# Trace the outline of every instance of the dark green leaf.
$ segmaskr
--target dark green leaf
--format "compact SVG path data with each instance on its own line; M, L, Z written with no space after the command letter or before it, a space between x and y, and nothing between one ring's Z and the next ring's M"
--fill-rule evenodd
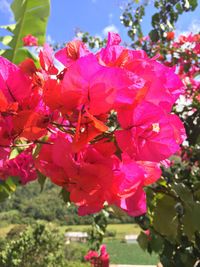
M46 176L41 173L42 172L37 171L38 176L38 180L37 180L41 187L41 193L43 191L46 179Z
M193 197L192 193L186 185L182 183L178 183L180 184L173 184L172 188L173 188L176 193L183 201L188 202L193 201Z
M160 17L159 13L155 13L152 17L152 26L153 26L157 25L160 21Z
M155 30L151 30L149 34L150 37L153 42L157 42L159 40L159 36L158 31L154 29Z
M65 203L69 203L70 201L70 193L63 188L62 189L60 193L60 194L62 198Z
M163 235L166 235L168 239L175 239L177 234L178 222L178 221L175 208L176 201L171 197L167 195L163 195L161 199L158 200L157 205L155 209L153 220L154 227L156 230L157 231Z
M147 250L148 244L148 236L143 232L141 232L137 239L138 242L140 246L143 250Z
M152 235L151 233L151 240L150 242L152 250L153 251L157 253L161 251L162 251L163 247L164 239L160 236L153 233Z
M196 6L197 8L198 2L197 0L189 0L189 3L191 7L192 12L194 9L195 11Z
M193 203L189 202L191 203L186 203L185 208L185 213L183 219L183 229L186 234L190 240L194 240L195 238L195 231L200 231L200 203L192 202Z

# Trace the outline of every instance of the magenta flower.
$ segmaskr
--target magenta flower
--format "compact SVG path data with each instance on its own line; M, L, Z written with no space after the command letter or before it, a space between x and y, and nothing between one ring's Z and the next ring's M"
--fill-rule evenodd
M24 37L22 39L24 46L38 46L38 38L30 34L29 34Z
M7 160L5 161L3 166L0 168L0 172L3 178L4 177L8 177L10 176L17 177L22 184L24 185L29 182L34 180L37 179L37 173L34 165L34 161L30 151L29 149L24 151L14 158L9 160Z

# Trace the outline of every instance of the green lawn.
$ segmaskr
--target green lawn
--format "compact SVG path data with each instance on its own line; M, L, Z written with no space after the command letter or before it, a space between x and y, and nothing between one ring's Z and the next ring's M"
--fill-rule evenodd
M112 265L113 264L132 264L137 265L135 264L142 265L151 265L155 264L155 265L159 262L158 257L156 254L150 255L146 252L145 252L136 244L128 244L120 242L116 240L111 241L106 243L108 252L109 252Z
M135 235L140 233L140 229L138 225L136 224L110 224L112 225L108 225L107 230L110 231L115 231L116 233L116 237L114 238L118 239L123 240L125 235L131 234L135 234Z

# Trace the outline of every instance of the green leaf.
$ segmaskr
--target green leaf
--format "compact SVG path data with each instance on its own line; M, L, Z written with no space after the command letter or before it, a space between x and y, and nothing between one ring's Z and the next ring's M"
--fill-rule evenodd
M37 170L38 178L38 183L40 184L41 188L41 193L43 191L46 180L46 176L42 174L42 173Z
M2 202L6 200L9 196L10 195L9 192L2 182L0 184L0 202Z
M19 155L19 152L17 148L15 148L11 151L9 159L13 159Z
M7 46L10 42L12 40L12 36L8 36L10 35L6 36L0 37L0 41L3 45Z
M69 203L70 201L70 193L63 188L62 189L60 193L60 195L65 203Z
M155 30L151 30L149 34L150 37L153 42L157 42L159 40L159 36L158 31L154 29Z
M148 246L148 236L143 232L141 232L138 237L137 240L140 246L143 250L147 250Z
M198 2L197 0L189 0L189 3L191 7L192 12L194 9L195 11L196 6L197 8Z
M153 26L157 25L160 21L160 17L159 13L155 13L152 17L152 26Z
M153 233L152 235L151 233L151 240L150 242L152 250L153 251L157 253L161 251L162 251L164 242L164 239L160 236Z
M6 186L8 187L10 192L15 192L16 189L18 184L18 179L15 177L9 177L5 182Z
M195 240L195 233L196 231L200 231L200 222L199 224L200 218L200 203L194 202L193 203L189 202L191 203L186 203L185 208L185 213L183 219L183 229L186 234L190 240Z
M12 33L14 30L16 26L16 24L11 24L9 25L2 25L1 24L0 29L4 29Z
M153 224L156 231L160 233L161 235L165 235L169 240L171 239L175 239L177 234L178 222L177 216L175 208L176 201L171 197L167 195L163 195L162 198L157 201L157 205L155 209L153 220Z
M182 14L183 13L183 9L180 3L177 3L175 7L176 7L176 10L180 13L178 14Z
M173 184L172 187L176 193L183 201L188 202L193 201L193 197L192 193L186 185L182 183L178 183L180 184Z
M16 189L18 184L18 179L17 179L14 177L10 177L4 181L1 181L0 179L0 202L2 202L6 200L10 195L11 193L15 192Z
M50 0L14 0L11 6L12 11L13 11L16 22L15 26L5 26L3 27L12 33L10 41L6 43L11 49L4 51L3 55L13 62L18 63L31 55L27 49L23 48L23 43L22 38L29 34L37 37L39 45L41 45L45 42L46 28L50 10Z
M195 184L193 190L195 199L199 201L200 201L200 182L199 182Z

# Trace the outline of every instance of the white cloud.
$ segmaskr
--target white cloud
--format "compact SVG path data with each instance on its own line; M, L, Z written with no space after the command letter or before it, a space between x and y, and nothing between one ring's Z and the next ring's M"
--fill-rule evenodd
M193 20L192 21L186 30L187 31L182 31L178 29L176 31L176 36L183 35L187 35L191 33L199 33L200 31L200 20L195 19Z
M9 21L12 22L14 21L14 19L12 11L10 7L10 2L9 4L8 0L0 0L0 11L3 13L8 15L9 17Z
M119 33L119 31L117 27L113 24L109 24L111 25L106 26L103 30L102 32L104 36L107 36L108 32L112 32Z
M56 43L55 42L55 41L51 36L49 33L46 38L47 43L52 44Z
M189 31L195 33L196 33L200 32L200 20L195 19L195 20L192 21L189 27Z

